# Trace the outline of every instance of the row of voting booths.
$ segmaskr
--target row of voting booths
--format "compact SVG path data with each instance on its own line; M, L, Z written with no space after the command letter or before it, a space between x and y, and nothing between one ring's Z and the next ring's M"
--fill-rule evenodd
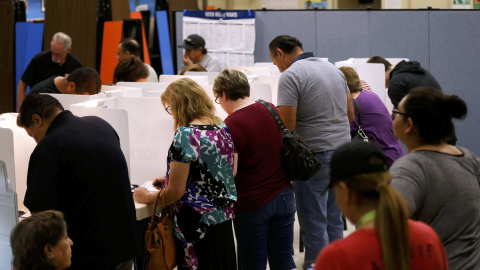
M184 75L159 75L159 83L145 82L120 82L115 85L103 85L100 93L92 96L51 94L61 102L64 108L79 116L95 115L105 120L112 125L120 137L121 147L128 163L131 184L141 185L156 178L166 174L166 158L174 133L172 116L165 111L160 99L161 95L171 82L183 78L189 78L197 82L206 92L215 106L216 113L220 118L224 119L228 116L218 103L214 102L213 86L215 78L220 72L188 72ZM3 188L0 193L1 200L0 209L0 247L0 270L4 266L8 268L11 260L11 253L9 243L10 231L18 221L19 215L17 210L26 211L23 202L26 190L26 182L29 156L37 144L24 130L16 125L17 113L6 113L0 115L0 182ZM251 89L251 98L255 100L261 99L276 104L279 75L278 69L271 63L258 63L253 66L232 66L228 68L241 71L248 77ZM336 63L337 66L348 65L357 70L361 79L366 81L373 91L377 93L384 102L386 98L383 77L384 69L382 64L367 64L351 59ZM136 203L137 217L139 221L151 215L151 206Z

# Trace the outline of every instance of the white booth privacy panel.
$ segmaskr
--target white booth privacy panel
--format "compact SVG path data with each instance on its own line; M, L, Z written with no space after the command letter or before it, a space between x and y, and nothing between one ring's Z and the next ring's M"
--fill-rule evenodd
M216 78L219 74L221 72L202 72L192 71L189 71L185 72L185 75L190 76L207 76L208 78L208 83L209 85L213 85Z
M6 113L1 115L0 116L0 160L3 160L6 164L12 190L16 191L17 194L18 208L21 209L25 208L23 202L27 187L27 175L30 156L36 146L36 142L27 133L24 129L19 127L16 125L17 115L16 113Z
M387 96L385 89L385 69L383 64L377 64L357 63L347 64L343 62L338 62L334 64L339 67L345 66L350 67L354 69L358 75L362 83L362 87L367 91L371 91L377 94L385 105Z
M270 76L260 76L253 81L253 83L265 83L270 85L270 87L272 98L272 104L277 105L278 88L278 84L280 76L281 75L274 75Z
M116 96L142 97L142 89L139 87L134 87L120 86L117 82L117 85L102 85L101 92L106 94L105 97Z
M118 82L115 86L122 87L127 87L140 88L142 92L142 96L146 96L146 93L150 91L159 91L163 92L168 86L171 83L165 83L159 82L161 83L153 82Z
M272 93L270 84L264 83L257 83L253 82L255 83L250 83L250 98L254 100L258 100L261 99L268 102L272 103Z
M0 159L0 183L1 187L0 192L0 269L12 269L11 260L12 258L12 254L10 246L10 234L13 228L18 222L18 210L17 206L16 195L14 191L10 187L9 178L7 174L7 170L4 162Z
M172 115L168 114L165 110L159 98L132 98L124 97L118 99L117 105L128 112L130 155L131 183L140 185L147 181L151 181L166 174L166 161L168 150L171 144L174 134L174 123Z
M208 76L186 75L160 75L160 83L171 83L177 80L184 78L189 78L201 85L207 85L209 84L209 80Z
M9 179L8 178L9 183L8 184L11 189L16 190L15 168L14 151L14 138L13 131L9 128L4 128L0 123L0 163L4 161L6 168L5 170L9 172L8 173ZM7 188L3 186L4 182L0 182L1 187L0 188L0 195L6 192ZM0 115L1 118L4 115ZM1 124L1 119L0 122Z
M104 92L99 94L93 95L82 95L62 94L47 94L57 99L61 104L64 108L66 110L68 110L70 105L97 99L103 98L105 96Z

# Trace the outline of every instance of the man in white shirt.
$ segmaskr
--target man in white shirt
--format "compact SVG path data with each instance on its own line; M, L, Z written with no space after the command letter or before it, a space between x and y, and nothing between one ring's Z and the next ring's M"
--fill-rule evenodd
M183 65L182 70L193 64L199 64L209 72L220 72L221 70L220 62L216 58L209 55L205 46L205 40L200 36L196 34L192 34L187 37L182 45L178 46L180 48L184 48L185 52L183 58Z
M141 49L140 45L136 40L129 38L122 40L119 44L117 48L117 57L120 61L131 56L135 56L139 58L140 58L140 55ZM153 68L149 65L144 63L148 70L149 74L147 78L147 82L158 82L159 78L157 74Z

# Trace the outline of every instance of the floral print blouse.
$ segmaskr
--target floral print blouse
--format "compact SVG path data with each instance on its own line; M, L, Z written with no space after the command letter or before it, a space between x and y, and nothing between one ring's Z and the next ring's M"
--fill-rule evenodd
M178 128L175 134L167 156L167 171L165 185L168 187L171 161L190 163L190 169L187 181L185 193L179 201L173 204L174 209L177 213L185 204L202 215L196 231L194 240L190 243L186 241L178 225L176 215L174 219L175 236L184 242L185 256L184 266L193 269L198 269L198 263L194 251L193 245L204 237L205 233L209 226L219 224L234 218L233 205L237 198L237 194L234 182L233 172L234 156L234 145L230 132L222 121L214 125L191 125Z

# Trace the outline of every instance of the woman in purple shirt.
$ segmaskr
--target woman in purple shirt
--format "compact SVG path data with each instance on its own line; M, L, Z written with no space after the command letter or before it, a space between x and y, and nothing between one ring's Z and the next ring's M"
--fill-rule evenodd
M393 133L393 122L389 113L386 107L381 100L375 93L368 91L362 91L362 87L358 75L352 67L341 67L340 69L344 74L347 80L347 84L349 88L352 98L357 100L361 111L361 115L362 129L368 137L370 142L372 142L380 146L386 155L388 165L390 165L400 157L404 155L404 152L398 140ZM358 113L353 99L352 101L354 103L355 115L355 120L350 123L350 131L352 136L356 134L359 126L358 120Z

